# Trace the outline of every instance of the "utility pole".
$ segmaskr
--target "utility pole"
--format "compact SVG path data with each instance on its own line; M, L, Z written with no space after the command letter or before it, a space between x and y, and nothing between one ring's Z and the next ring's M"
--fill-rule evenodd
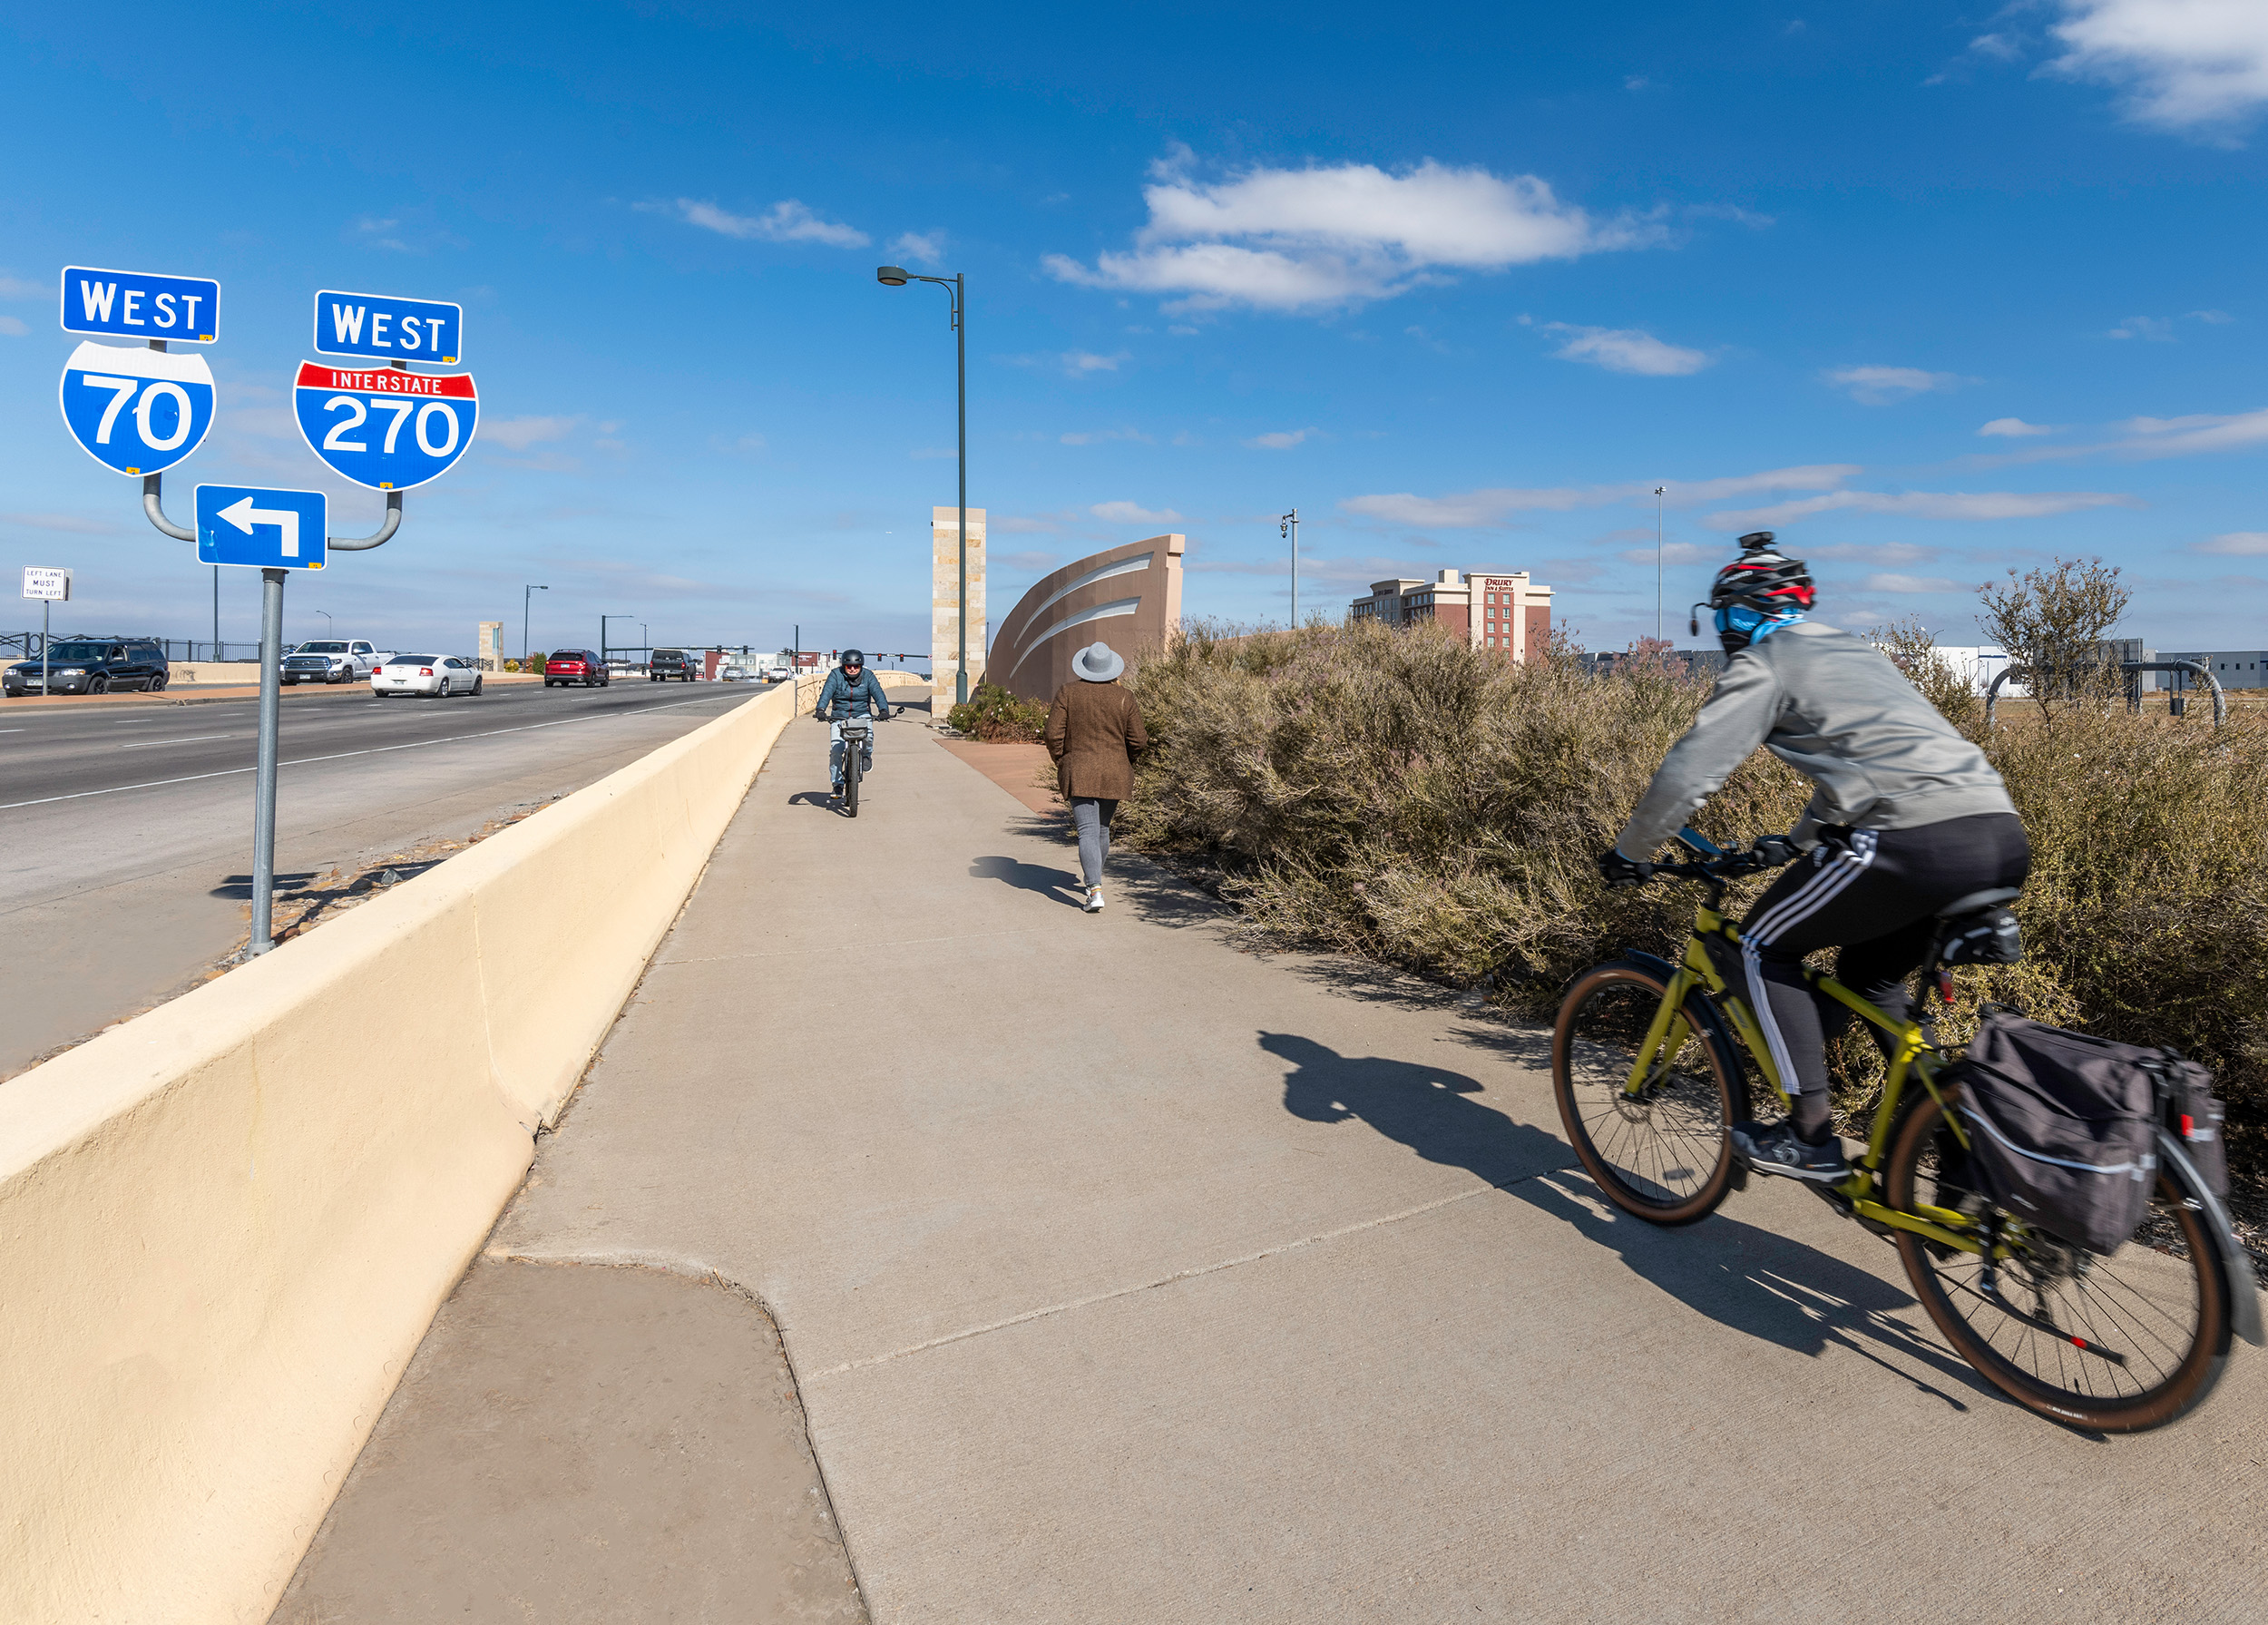
M1657 642L1664 641L1664 600L1663 570L1664 551L1663 546L1663 502L1666 485L1657 485L1654 490L1657 499Z
M1299 623L1298 590L1298 554L1297 539L1298 515L1295 508L1280 516L1279 535L1289 538L1291 552L1291 625L1295 630Z

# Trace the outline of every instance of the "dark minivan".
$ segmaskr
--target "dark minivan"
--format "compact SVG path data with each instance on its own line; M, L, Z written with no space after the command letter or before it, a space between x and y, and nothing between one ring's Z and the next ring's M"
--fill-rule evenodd
M170 678L170 662L161 644L151 639L97 639L73 638L54 641L48 648L46 662L53 693L99 694L115 690L163 690ZM10 698L41 692L42 661L36 658L10 664L0 675L0 692Z
M565 649L551 651L544 667L545 686L577 684L584 686L609 686L609 676L604 664L594 651L587 650Z
M677 649L654 649L650 653L648 668L649 681L677 680L690 681L695 680L696 668L684 651Z

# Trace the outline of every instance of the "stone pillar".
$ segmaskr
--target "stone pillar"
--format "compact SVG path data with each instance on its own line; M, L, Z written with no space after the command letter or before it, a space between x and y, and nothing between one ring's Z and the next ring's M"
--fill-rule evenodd
M501 673L503 658L502 640L503 622L483 622L478 624L478 647L477 661L480 671Z
M949 506L933 508L933 717L941 723L955 700L959 630L959 508ZM984 509L968 509L968 609L969 687L973 693L985 670L986 627L984 589Z

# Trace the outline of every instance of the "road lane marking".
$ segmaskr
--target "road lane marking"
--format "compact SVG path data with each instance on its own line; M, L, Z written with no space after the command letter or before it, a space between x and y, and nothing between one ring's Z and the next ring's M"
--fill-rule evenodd
M201 742L240 737L232 734L210 736L191 736L184 738L137 742L123 744L119 749L138 749L191 742Z
M533 730L616 717L636 716L743 696L717 696L632 710L603 712L482 732L289 760L279 763L279 768L318 763ZM254 772L257 766L181 777L168 779L1 804L0 811L146 788L156 788Z

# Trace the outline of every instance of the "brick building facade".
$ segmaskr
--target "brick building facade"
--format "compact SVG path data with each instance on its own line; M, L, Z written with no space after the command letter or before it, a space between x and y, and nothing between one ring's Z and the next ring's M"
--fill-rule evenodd
M1354 600L1349 612L1353 621L1374 620L1387 625L1405 626L1431 619L1466 638L1471 648L1501 651L1515 661L1524 660L1532 647L1540 649L1549 637L1552 588L1531 582L1528 573L1489 570L1464 572L1445 568L1432 581L1399 579L1373 582L1369 596Z

